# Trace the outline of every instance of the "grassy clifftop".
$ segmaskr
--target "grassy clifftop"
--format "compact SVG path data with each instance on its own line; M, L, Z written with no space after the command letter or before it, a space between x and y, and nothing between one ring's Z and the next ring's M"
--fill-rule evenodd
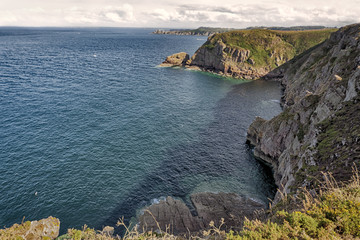
M249 58L253 59L255 67L269 67L274 68L278 66L280 61L282 64L282 59L288 60L310 48L322 42L328 38L332 32L336 31L336 29L306 30L308 31L279 31L263 29L253 29L249 30L238 30L217 34L211 37L202 47L210 50L214 49L216 44L221 41L227 46L231 48L236 48L250 50L250 54Z

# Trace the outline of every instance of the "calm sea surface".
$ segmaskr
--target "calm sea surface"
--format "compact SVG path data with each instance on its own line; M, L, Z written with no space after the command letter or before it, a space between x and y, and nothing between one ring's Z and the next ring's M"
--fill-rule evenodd
M191 54L206 41L206 37L150 35L151 29L44 29L0 28L0 227L8 226L25 218L31 220L54 216L60 218L62 232L71 227L80 227L85 224L97 228L113 223L122 215L129 219L135 216L139 209L168 195L188 201L191 193L204 191L219 192L235 192L264 202L275 193L270 171L255 160L245 143L247 129L256 115L269 119L280 112L279 100L281 94L279 84L272 82L231 80L208 74L180 69L156 67L166 56L176 52L185 51Z

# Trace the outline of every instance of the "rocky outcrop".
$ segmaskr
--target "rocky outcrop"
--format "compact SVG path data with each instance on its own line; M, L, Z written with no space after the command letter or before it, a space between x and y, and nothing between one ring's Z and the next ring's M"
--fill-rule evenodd
M188 54L184 52L179 52L181 53L176 53L172 55L167 57L165 61L161 64L159 65L162 67L182 66L184 66L190 58Z
M221 219L224 219L224 228L227 230L233 229L238 230L242 229L243 223L245 217L249 219L254 219L256 215L256 211L262 210L267 207L263 203L257 202L249 198L239 196L238 194L232 193L197 193L192 195L191 196L191 200L197 214L206 227L208 227L210 222L214 221L215 226L219 226Z
M271 70L271 68L267 66L263 67L255 67L255 60L251 58L251 51L247 49L235 47L229 47L219 39L212 48L204 47L199 48L192 58L188 65L191 66L197 66L202 70L216 73L232 77L240 78L245 79L257 79L263 76ZM286 61L287 59L282 60Z
M228 230L232 228L239 230L242 226L245 217L252 219L254 218L256 209L257 211L266 207L262 204L247 198L245 198L233 193L198 193L191 195L191 201L196 213L195 217L192 215L190 210L183 201L168 197L164 200L152 205L145 210L143 215L140 218L140 230L158 230L159 228L163 231L167 230L176 234L184 234L196 232L203 230L209 227L209 223L213 221L215 226L219 226L222 218L224 219L225 224L224 228Z
M199 70L206 71L230 77L246 79L257 79L264 76L273 70L291 59L295 56L327 39L334 30L330 29L307 31L298 31L294 32L288 31L275 31L263 29L253 29L251 30L240 30L227 32L213 35L199 48L189 61L182 62L182 64L189 68ZM174 64L171 60L163 62L167 65L171 65L180 66L179 61Z
M25 240L32 239L53 239L57 238L59 234L60 224L59 219L50 216L46 219L44 219L37 221L27 221L21 224L14 224L12 227L0 230L0 239L27 239Z
M321 179L321 171L331 171L337 180L347 180L352 174L351 167L355 164L359 166L360 146L360 100L359 96L360 86L360 23L342 28L331 36L327 41L295 58L270 74L270 77L277 76L285 88L283 99L284 111L279 115L268 121L257 117L248 130L248 142L255 146L254 155L272 164L275 174L275 180L281 191L289 193L297 187L301 186L311 188L316 186L316 179ZM276 197L276 202L280 198L279 192Z
M158 204L154 204L149 207L140 218L140 230L155 230L160 228L161 231L166 231L167 229L176 234L181 233L194 232L204 228L203 224L197 217L193 217L191 213L189 208L180 200L173 199L172 197L167 197L166 200L161 200Z

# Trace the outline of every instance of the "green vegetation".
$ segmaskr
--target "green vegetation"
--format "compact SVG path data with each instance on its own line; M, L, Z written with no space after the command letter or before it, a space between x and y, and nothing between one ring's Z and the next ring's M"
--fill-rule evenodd
M360 181L357 169L355 169L352 179L349 183L341 187L330 175L324 175L325 181L322 188L316 193L307 191L303 189L296 197L283 196L283 200L274 208L269 210L269 217L267 221L253 220L254 221L245 220L245 225L243 230L239 232L231 231L227 233L221 229L224 223L223 218L219 226L215 226L213 221L209 225L209 229L205 231L199 236L193 236L188 239L226 239L231 240L290 239L358 239L360 235ZM99 233L85 226L83 230L70 229L67 234L58 238L59 240L70 239L78 240L85 239L91 240L96 239L110 240L115 238ZM122 239L167 239L172 240L186 238L179 236L175 236L166 232L160 233L150 232L144 233L140 233L135 229L126 228L127 232Z
M187 31L192 32L199 35L207 33L220 33L227 32L232 30L234 29L228 28L220 28L204 27L200 27L198 28L193 30L189 30Z
M217 34L210 38L203 46L204 47L210 50L214 48L217 42L221 41L231 48L247 49L250 50L250 58L254 60L256 67L269 67L274 68L286 62L295 56L316 45L326 40L335 29L308 30L306 31L279 31L263 29L253 29L251 30L238 30Z
M282 122L286 122L293 119L295 115L294 113L291 113L289 108L287 108L277 116L270 120L270 125L271 123L274 127L274 131L277 132L279 129Z
M6 229L1 229L0 232L0 239L13 239L17 240L18 239L22 239L22 237L21 236L26 234L26 233L30 228L31 222L29 221L27 221L20 224L15 224L11 227Z
M302 26L284 27L271 27L260 26L256 27L249 27L246 29L264 29L273 30L290 31L296 31L313 30L325 29L328 27L322 26Z
M271 220L264 222L257 220L252 221L246 220L244 230L238 233L231 232L227 234L227 239L285 239L358 239L360 235L360 180L356 171L351 182L343 187L337 187L338 184L330 178L326 178L326 187L317 194L311 194L305 190L300 194L297 200L302 202L302 208L292 211L280 210L275 213ZM285 205L293 204L285 198Z
M328 170L332 171L337 179L344 180L348 179L350 176L350 168L349 163L352 162L360 166L360 161L359 157L360 149L360 103L359 105L360 98L358 97L352 101L346 102L341 110L337 112L335 116L320 123L318 127L320 130L318 145L316 146L318 162L321 170Z
M111 240L116 239L111 236L100 232L93 229L89 228L85 225L82 230L72 229L68 229L68 233L57 238L57 240Z

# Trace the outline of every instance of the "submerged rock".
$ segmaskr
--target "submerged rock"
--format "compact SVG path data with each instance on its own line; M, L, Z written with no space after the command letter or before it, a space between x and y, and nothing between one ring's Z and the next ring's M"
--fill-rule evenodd
M167 230L172 233L177 234L184 234L196 232L207 229L211 221L215 222L215 226L219 226L222 218L225 223L222 229L226 228L227 230L234 229L239 230L242 226L245 217L252 220L255 216L255 211L260 210L265 208L265 205L248 198L241 197L234 193L206 193L198 193L191 195L191 199L193 206L195 209L195 215L192 214L188 206L183 201L174 199L172 197L168 197L164 200L147 208L142 216L140 216L140 230L148 231L151 230L159 230L163 231Z

